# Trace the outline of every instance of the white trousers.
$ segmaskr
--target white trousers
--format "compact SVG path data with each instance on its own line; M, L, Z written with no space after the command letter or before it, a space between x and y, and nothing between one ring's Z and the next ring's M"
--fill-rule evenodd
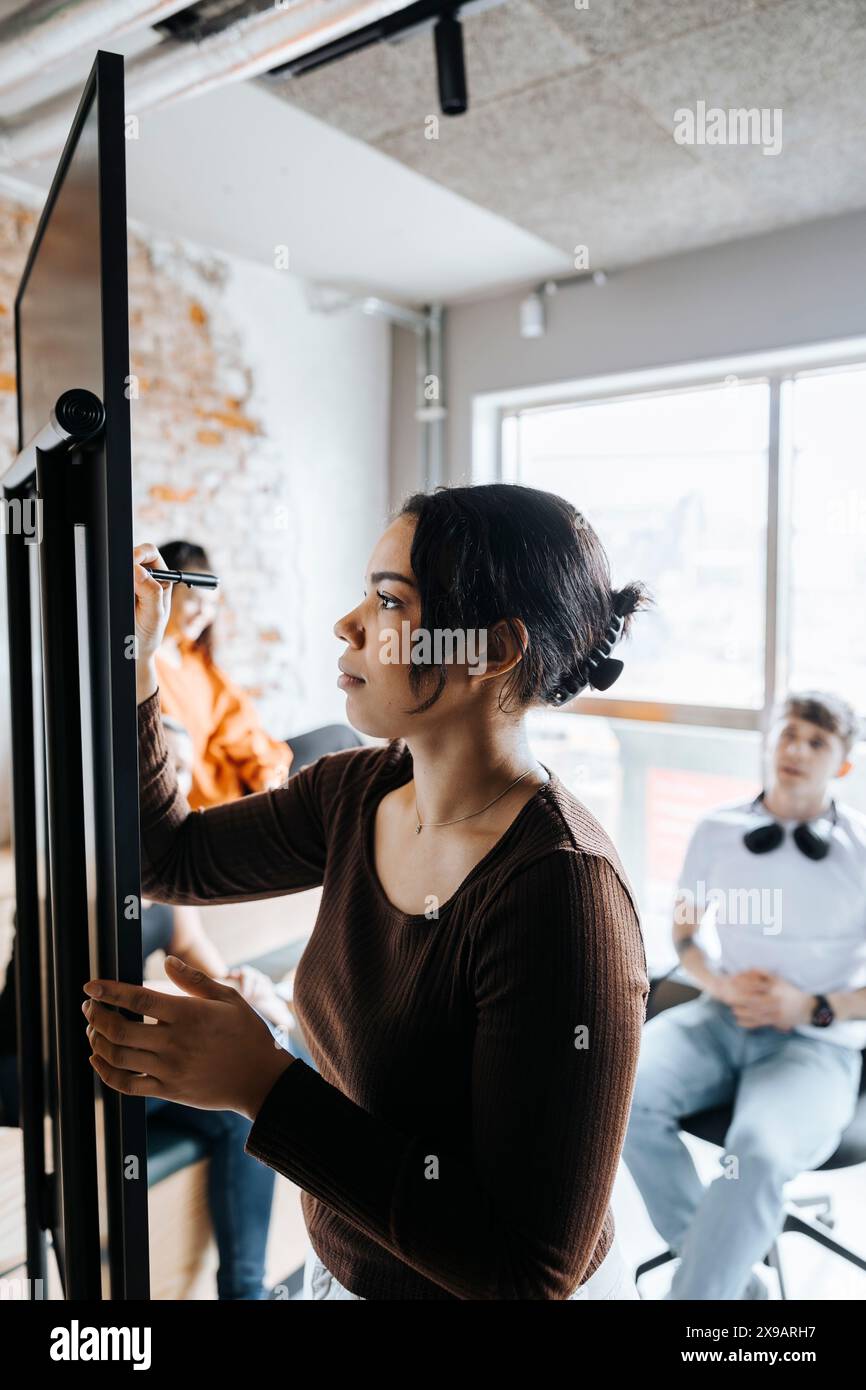
M612 1245L600 1266L568 1300L635 1300L640 1298L633 1276L622 1255L616 1236ZM322 1262L308 1241L304 1272L302 1299L307 1300L343 1300L366 1301L360 1296L356 1295L344 1288Z

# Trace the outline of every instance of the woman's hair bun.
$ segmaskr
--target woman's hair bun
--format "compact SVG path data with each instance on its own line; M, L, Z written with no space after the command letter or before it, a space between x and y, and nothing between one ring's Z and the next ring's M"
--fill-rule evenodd
M604 634L587 655L563 673L552 693L553 703L560 705L568 702L588 686L601 691L609 689L622 672L623 662L609 656L616 643L630 631L632 615L638 610L652 604L652 599L644 584L632 580L620 589L611 591L608 624Z
M624 619L621 636L627 636L631 628L631 618L634 613L651 605L653 601L645 585L637 581L631 581L621 588L612 592L612 610Z

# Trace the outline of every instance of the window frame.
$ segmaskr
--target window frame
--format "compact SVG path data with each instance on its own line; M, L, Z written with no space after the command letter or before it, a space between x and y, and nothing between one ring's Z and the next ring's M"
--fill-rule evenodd
M866 337L780 350L739 355L476 395L472 403L472 481L516 481L503 456L503 424L531 409L565 407L723 384L731 376L743 383L762 382L768 385L767 530L764 623L764 705L753 708L646 700L625 700L585 694L564 713L655 723L702 726L765 732L772 709L786 688L788 655L791 493L793 453L787 427L793 379L805 372L866 367Z

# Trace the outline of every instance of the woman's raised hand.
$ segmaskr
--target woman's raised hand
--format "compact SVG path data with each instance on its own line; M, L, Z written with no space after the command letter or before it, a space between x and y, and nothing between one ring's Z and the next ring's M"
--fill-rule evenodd
M151 576L145 566L149 565L163 569L168 568L155 545L146 542L134 547L133 564L135 596L135 623L138 702L142 701L155 691L157 684L153 667L153 658L163 639L171 607L172 584L162 583Z

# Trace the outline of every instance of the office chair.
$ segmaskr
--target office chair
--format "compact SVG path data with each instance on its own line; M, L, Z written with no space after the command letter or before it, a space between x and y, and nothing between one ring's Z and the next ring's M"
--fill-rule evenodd
M787 1299L780 1252L781 1235L791 1232L802 1234L865 1272L866 1260L830 1235L835 1223L830 1194L786 1198L784 1225L762 1263L776 1270L782 1300ZM866 1162L866 1049L864 1049L864 1064L861 1074L858 1105L854 1117L842 1135L837 1150L814 1171L827 1171L846 1168ZM726 1135L733 1117L733 1105L727 1104L682 1117L680 1121L681 1130L724 1149ZM646 1021L664 1010L698 997L701 990L666 976L651 982ZM650 1271L677 1257L669 1250L642 1263L635 1272L635 1282L640 1288L640 1279ZM807 1214L809 1208L813 1209L813 1215Z

